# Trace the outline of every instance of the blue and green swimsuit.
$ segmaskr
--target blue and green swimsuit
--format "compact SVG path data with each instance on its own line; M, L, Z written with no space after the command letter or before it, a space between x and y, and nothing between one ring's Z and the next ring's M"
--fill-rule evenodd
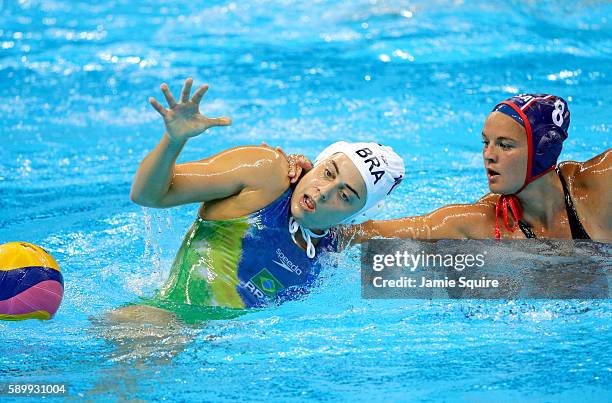
M150 305L163 306L168 303L204 307L214 306L236 308L262 307L275 302L281 302L304 294L320 272L319 254L325 251L337 251L337 234L333 231L321 239L316 247L317 257L313 259L308 258L305 251L294 243L289 232L290 202L293 190L290 188L271 204L260 210L240 218L216 221L209 221L198 217L187 233L174 261L169 278L151 301Z

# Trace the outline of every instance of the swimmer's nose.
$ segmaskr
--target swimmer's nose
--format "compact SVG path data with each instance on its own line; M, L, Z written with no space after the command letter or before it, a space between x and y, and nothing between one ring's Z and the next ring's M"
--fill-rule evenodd
M319 187L320 198L323 202L324 201L328 200L334 187L335 186L331 183L327 184Z
M484 147L483 152L483 156L484 160L491 163L496 162L497 158L497 155L494 149L494 148L493 144L489 144L489 145Z

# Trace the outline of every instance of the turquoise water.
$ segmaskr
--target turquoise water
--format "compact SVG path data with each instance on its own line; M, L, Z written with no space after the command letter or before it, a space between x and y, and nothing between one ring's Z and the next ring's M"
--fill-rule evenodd
M559 94L568 100L573 119L561 159L585 160L611 146L612 113L609 104L612 49L611 5L605 2L371 1L264 2L108 1L95 6L82 1L0 1L0 243L21 240L40 244L54 255L65 273L65 299L56 317L48 322L0 323L0 381L68 382L71 397L104 400L110 396L151 400L280 400L316 398L322 400L530 400L539 401L608 400L612 399L612 307L608 301L558 302L382 301L361 299L357 250L342 258L341 266L324 271L319 286L307 298L226 321L134 331L100 323L103 313L154 291L166 278L173 256L198 209L193 205L162 211L142 209L129 201L130 182L140 160L154 147L164 130L158 114L147 105L149 95L161 99L159 84L166 81L177 94L185 77L211 84L202 109L210 116L229 115L235 121L231 127L215 129L189 143L179 161L199 159L231 146L265 142L311 156L334 140L378 140L392 145L407 161L407 178L392 196L386 217L421 214L448 203L474 201L487 191L480 153L480 129L489 110L497 102L521 91Z

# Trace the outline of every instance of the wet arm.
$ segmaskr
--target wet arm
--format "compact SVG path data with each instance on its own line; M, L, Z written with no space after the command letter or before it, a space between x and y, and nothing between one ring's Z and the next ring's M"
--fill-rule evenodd
M483 223L483 214L477 205L450 205L438 209L431 213L423 216L417 216L381 221L376 220L366 222L360 225L348 227L347 231L352 231L352 244L360 243L375 237L425 240L434 239L461 239L473 237L470 228Z
M214 170L195 172L195 169L186 172L196 179L188 184L192 187L181 186L177 177L182 175L182 166L175 166L176 160L188 139L198 136L212 127L231 125L231 119L227 117L215 118L210 118L202 114L199 108L202 98L208 89L208 85L202 85L190 99L193 78L188 78L185 82L178 103L165 83L160 86L168 105L169 109L164 108L154 97L149 99L150 104L163 118L166 130L160 142L150 154L141 163L136 173L133 183L130 196L131 200L144 206L153 207L165 207L192 202L210 200L211 195L229 196L239 188L239 181L230 175L226 175L222 184L215 187L213 182L208 183L204 180L197 180L198 175L215 174Z
M583 163L580 164L579 172L576 175L581 183L587 190L588 198L587 202L590 206L590 210L598 212L593 215L600 218L596 224L605 235L603 240L609 240L612 236L612 193L609 186L612 182L612 149L609 149L604 152Z
M177 148L171 143L166 146L163 138L157 148L143 161L136 174L132 191L132 199L140 205L162 208L221 199L237 194L246 189L270 189L275 186L283 186L287 181L287 162L282 154L266 147L238 147L226 150L207 159L181 164L175 164ZM151 184L152 190L147 187Z
M172 180L175 163L187 140L171 140L167 133L164 133L160 142L145 158L141 163L137 171L133 181L130 197L133 202L144 206L155 207L168 192Z

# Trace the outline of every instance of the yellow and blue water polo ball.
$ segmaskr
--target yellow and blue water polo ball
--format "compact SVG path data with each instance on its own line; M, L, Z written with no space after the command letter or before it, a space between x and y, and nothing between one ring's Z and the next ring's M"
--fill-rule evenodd
M24 242L13 242L0 245L0 320L51 319L56 312L61 302L63 295L63 279L60 268L54 258L44 250L36 245Z

